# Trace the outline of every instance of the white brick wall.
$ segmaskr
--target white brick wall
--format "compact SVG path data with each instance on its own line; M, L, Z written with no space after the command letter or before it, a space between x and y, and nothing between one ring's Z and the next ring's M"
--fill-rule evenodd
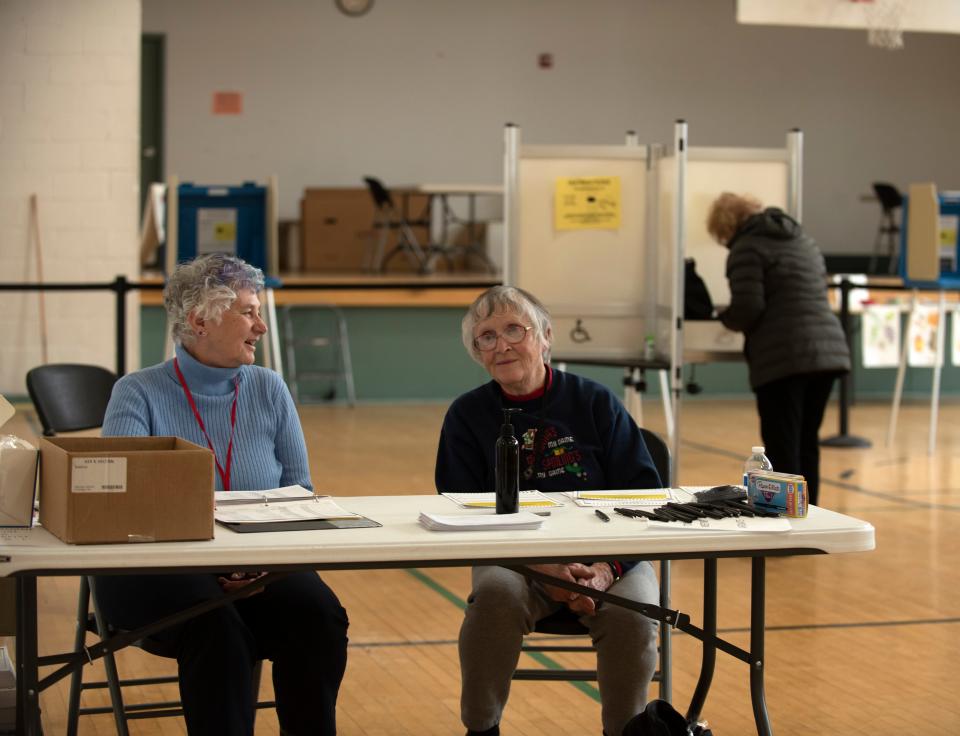
M0 0L0 282L37 281L36 252L29 235L29 196L38 194L45 280L50 282L81 281L108 282L119 274L138 279L139 58L141 29L141 0ZM114 296L110 292L47 293L45 299L49 358L50 362L87 362L115 368ZM25 395L25 371L41 362L38 294L0 292L0 393ZM139 359L139 313L133 308L128 313L127 370L136 369Z

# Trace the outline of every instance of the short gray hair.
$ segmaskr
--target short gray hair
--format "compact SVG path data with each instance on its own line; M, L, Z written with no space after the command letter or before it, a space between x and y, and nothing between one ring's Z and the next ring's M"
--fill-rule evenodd
M204 319L219 323L225 310L229 308L241 290L260 291L264 285L264 276L261 270L248 264L240 258L220 253L199 256L190 261L178 265L168 279L163 292L164 302L174 341L180 343L192 344L196 338L188 318L194 312Z
M542 354L545 363L549 363L552 343L552 324L549 311L540 300L530 293L517 287L507 286L494 286L485 291L472 303L462 321L462 341L469 355L478 363L482 363L480 353L474 345L473 331L478 323L497 313L514 313L529 320L533 328L534 338L539 339L543 345Z

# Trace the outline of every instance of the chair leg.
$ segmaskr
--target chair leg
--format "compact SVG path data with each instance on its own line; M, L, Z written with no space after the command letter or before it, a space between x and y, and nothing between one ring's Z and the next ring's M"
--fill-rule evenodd
M878 227L874 243L873 251L868 266L868 273L872 274L876 273L877 260L883 244L884 222L885 219L882 213Z
M660 644L659 683L660 699L670 702L672 698L672 629L668 623L660 622ZM663 608L670 608L671 570L671 560L662 560L660 566L660 598L659 605Z
M89 603L90 597L88 581L86 576L81 575L76 618L76 627L74 645L74 652L79 652L84 649L86 642L86 623L89 610ZM83 675L83 667L78 667L71 675L70 687L68 699L67 722L67 736L77 736L80 703Z
M299 404L299 391L296 361L296 345L293 328L293 321L290 306L285 306L282 311L284 328L283 339L285 350L286 366L288 374L287 384L295 404Z
M349 406L353 407L356 403L356 397L353 373L352 370L352 361L345 319L341 311L337 310L336 314L337 328L339 340L339 349L341 368L346 386L347 396Z
M129 736L124 706L115 659L112 651L103 655L104 665L110 698L116 724L118 736ZM106 621L102 617L97 601L94 581L88 577L88 584L90 589L97 629L100 634L101 638L106 638L108 630Z
M898 229L895 224L892 213L886 216L885 231L888 242L887 244L888 266L888 273L892 275L896 273L898 269L897 257L898 247Z

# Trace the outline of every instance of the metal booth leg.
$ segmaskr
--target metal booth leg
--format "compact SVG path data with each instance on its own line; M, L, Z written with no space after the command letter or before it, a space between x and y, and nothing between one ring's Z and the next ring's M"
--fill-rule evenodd
M717 605L717 559L704 559L703 593L703 623L702 658L701 671L686 717L688 723L695 723L700 717L711 685L716 663Z
M765 557L759 556L752 559L751 591L751 605L750 680L751 697L757 732L760 736L772 736L772 730L765 701L764 680L765 590Z

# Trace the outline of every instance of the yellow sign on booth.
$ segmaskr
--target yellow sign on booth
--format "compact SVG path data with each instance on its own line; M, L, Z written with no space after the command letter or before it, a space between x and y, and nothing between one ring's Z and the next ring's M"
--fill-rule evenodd
M620 176L601 176L599 177L560 177L556 179L555 196L555 230L613 229L619 229L621 222L621 197Z

